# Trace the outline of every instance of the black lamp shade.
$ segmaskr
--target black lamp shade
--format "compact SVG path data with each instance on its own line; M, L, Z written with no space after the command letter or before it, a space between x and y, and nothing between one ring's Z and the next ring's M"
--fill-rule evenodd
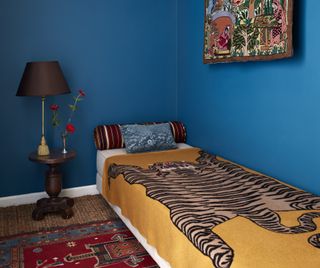
M50 61L48 62L28 62L26 65L16 96L39 96L43 97L53 95L65 94L70 93L69 87L65 79L61 69L58 61Z

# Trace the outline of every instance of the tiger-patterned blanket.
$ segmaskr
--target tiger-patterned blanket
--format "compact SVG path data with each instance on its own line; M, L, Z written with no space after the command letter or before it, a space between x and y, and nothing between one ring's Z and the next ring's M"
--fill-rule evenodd
M246 218L261 227L270 231L283 234L297 234L311 232L318 228L312 219L320 217L320 211L304 213L298 219L299 225L291 227L282 224L277 211L316 210L320 210L320 197L288 186L264 175L252 173L235 164L217 159L216 157L207 153L200 151L196 162L177 161L161 162L150 164L148 169L135 165L110 164L108 172L109 182L121 174L129 184L139 184L145 186L147 196L160 202L170 210L170 217L175 226L204 254L211 258L214 267L221 268L231 267L234 257L234 250L217 234L212 231L214 227L239 216ZM308 242L310 246L316 248L320 251L320 233L309 235Z

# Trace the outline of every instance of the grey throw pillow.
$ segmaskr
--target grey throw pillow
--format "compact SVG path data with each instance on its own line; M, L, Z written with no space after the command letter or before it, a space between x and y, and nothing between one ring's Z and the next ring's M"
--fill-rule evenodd
M136 124L124 125L120 127L122 135L124 139L126 150L129 153L133 153L154 151L167 150L172 149L176 149L177 147L172 134L170 126L167 122L162 124L148 125L138 125Z

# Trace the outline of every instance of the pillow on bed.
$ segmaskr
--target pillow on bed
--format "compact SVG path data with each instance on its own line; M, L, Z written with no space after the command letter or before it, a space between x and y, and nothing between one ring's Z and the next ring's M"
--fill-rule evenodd
M98 125L94 130L94 140L97 150L105 150L110 149L125 148L124 143L122 135L120 129L121 125L117 124L111 125ZM186 130L183 123L175 121L170 121L169 124L174 138L176 143L186 143ZM145 125L158 124L160 123L145 123Z
M121 131L126 147L126 151L129 153L133 153L144 152L165 150L176 149L177 147L172 134L169 123L163 123L165 124L145 125L139 125L135 124L131 125L125 125L120 127Z

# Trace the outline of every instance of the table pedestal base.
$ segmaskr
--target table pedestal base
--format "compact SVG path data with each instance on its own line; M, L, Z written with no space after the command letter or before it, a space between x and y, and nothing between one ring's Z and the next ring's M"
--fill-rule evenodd
M46 213L56 212L61 214L63 219L67 219L72 217L73 213L72 208L74 204L74 203L73 199L66 197L55 197L51 198L43 198L37 201L36 207L33 212L31 217L35 220L42 220L44 217Z
M46 173L45 184L45 189L48 196L47 198L43 198L37 201L36 206L32 214L32 218L35 220L42 220L47 213L55 212L61 214L64 219L72 218L73 214L72 209L74 203L73 199L66 197L59 197L62 187L62 174L60 171L60 165L75 157L76 155L75 151L72 150L66 153L62 153L61 150L51 150L50 154L44 156L40 155L36 152L34 152L29 155L29 160L48 165L48 169Z

